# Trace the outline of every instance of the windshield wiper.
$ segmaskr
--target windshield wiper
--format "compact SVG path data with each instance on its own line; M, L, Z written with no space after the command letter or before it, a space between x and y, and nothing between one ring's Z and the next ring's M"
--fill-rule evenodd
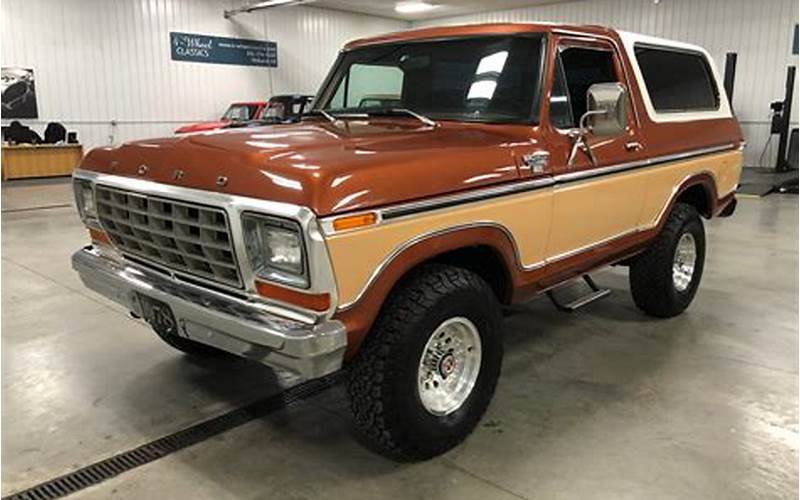
M330 121L330 122L335 124L337 122L337 118L334 117L334 116L322 109L316 109L318 110L313 110L316 112Z
M387 115L398 114L403 114L408 115L417 119L427 125L433 127L440 125L437 122L423 115L409 109L405 108L381 108L381 109L368 111L368 114L383 114Z
M334 124L341 120L345 119L354 118L366 118L369 116L365 113L344 113L334 114L324 110L325 109L312 109L302 115L305 116L322 116Z
M337 122L337 118L332 115L326 111L318 108L319 109L311 109L301 115L304 116L321 116L325 118L329 121L334 124Z

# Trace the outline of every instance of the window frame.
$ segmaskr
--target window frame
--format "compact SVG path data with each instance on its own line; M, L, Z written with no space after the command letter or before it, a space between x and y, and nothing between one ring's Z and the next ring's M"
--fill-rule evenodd
M551 112L549 100L552 96L556 67L556 59L561 57L561 53L568 49L576 48L608 52L612 54L612 60L618 83L622 84L626 90L628 102L628 113L626 129L626 133L640 126L636 105L632 95L630 81L621 50L613 40L596 37L588 39L568 35L557 37L555 41L554 54L552 61L553 70L550 74L549 88L546 96L542 96L543 102L546 97L548 101L547 113L545 119L550 127L562 134L567 134L573 131L579 130L579 122L581 117L573 117L577 125L569 128L561 128L554 125L551 119ZM568 100L572 114L571 97L567 89ZM566 75L561 61L562 74L566 83Z
M663 45L638 41L633 43L630 56L635 64L641 77L641 89L654 113L660 115L682 115L698 113L718 113L722 108L723 95L720 90L717 77L710 60L706 53L702 51L682 47ZM647 79L642 71L636 52L640 48L677 53L698 57L703 64L709 81L716 104L715 107L699 108L673 109L660 110L655 107L647 83Z
M548 114L547 118L549 123L555 128L559 130L571 130L577 128L576 126L564 128L555 125L553 118L552 104L553 90L556 85L556 78L560 77L563 83L570 117L572 123L576 123L572 107L572 100L566 80L566 76L563 65L563 61L561 57L561 47L557 47L554 57L553 64L553 71L550 92L548 96Z
M618 35L632 73L632 79L637 85L641 103L644 109L642 117L655 124L683 123L706 120L728 120L734 117L727 95L722 84L722 79L714 60L707 50L700 46L631 32L619 31ZM655 46L661 48L672 48L688 50L698 52L703 55L708 62L717 89L721 97L720 109L713 111L706 111L675 113L658 113L654 109L639 66L634 53L634 47L637 43Z

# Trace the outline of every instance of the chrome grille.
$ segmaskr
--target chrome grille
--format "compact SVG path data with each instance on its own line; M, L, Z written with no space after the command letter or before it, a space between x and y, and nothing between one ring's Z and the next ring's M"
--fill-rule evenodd
M97 210L100 223L116 247L121 251L187 274L232 286L241 287L242 283L237 266L226 213L222 209L141 194L98 185L95 188Z

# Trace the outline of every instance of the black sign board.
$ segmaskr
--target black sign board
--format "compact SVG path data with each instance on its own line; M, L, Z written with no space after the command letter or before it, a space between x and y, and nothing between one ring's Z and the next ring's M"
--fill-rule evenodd
M170 32L171 60L181 61L249 66L277 67L277 46L276 42L223 37L177 32Z

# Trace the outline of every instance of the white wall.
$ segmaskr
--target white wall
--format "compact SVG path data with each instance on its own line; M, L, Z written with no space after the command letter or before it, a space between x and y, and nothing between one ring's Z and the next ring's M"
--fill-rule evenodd
M746 165L756 165L768 137L769 125L769 102L783 99L785 90L786 66L797 63L797 57L791 55L793 29L798 17L798 0L662 0L657 4L652 0L587 0L492 12L415 23L414 27L467 23L548 21L570 23L607 25L615 28L685 41L703 46L713 55L721 74L724 66L726 52L738 52L738 57L733 106L747 138ZM764 160L765 165L773 166L778 140L775 136ZM792 120L797 127L799 93L795 89Z
M3 0L0 36L2 65L34 68L40 120L21 120L41 133L48 121L61 121L70 130L78 130L80 140L88 147L153 136L169 135L179 124L218 118L232 100L262 100L273 94L291 92L315 93L342 45L350 39L408 28L406 22L309 7L287 7L240 15L230 20L224 19L222 10L240 5L242 1L228 0ZM277 41L278 47L278 69L273 69L171 61L170 56L169 31L177 31Z
M90 146L171 133L180 123L217 118L231 101L264 98L280 92L314 92L343 43L351 39L408 28L405 22L303 6L272 9L224 20L222 10L240 5L245 0L3 0L0 33L2 65L32 67L35 71L40 121L31 125L41 131L47 121L57 120L78 131L82 142ZM796 0L660 0L586 0L420 22L413 26L465 23L546 21L601 24L701 44L713 54L721 71L726 51L739 52L734 107L748 139L747 164L756 165L768 134L768 102L783 99L786 66L797 61L790 55L792 30L797 18ZM169 30L273 40L279 44L279 68L271 69L170 61ZM774 164L775 138L765 161L768 166ZM800 100L800 92L795 94L795 111Z

